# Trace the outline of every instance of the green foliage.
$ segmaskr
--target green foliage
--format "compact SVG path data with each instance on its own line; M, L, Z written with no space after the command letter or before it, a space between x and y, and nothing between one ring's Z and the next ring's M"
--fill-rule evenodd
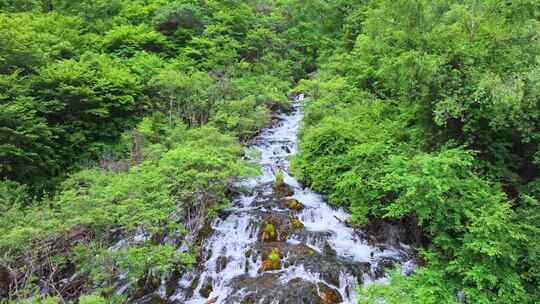
M52 61L57 59L68 58L81 53L86 47L87 41L87 37L79 32L82 26L81 21L76 18L64 16L54 13L36 17L30 13L24 13L10 14L0 13L0 40L4 42L0 46L0 74L7 74L12 73L20 69L26 72L34 71L41 66Z
M0 182L0 212L4 213L8 213L10 210L17 209L29 203L30 202L30 198L28 194L27 187L25 186L9 180L5 180Z
M207 122L214 109L214 105L218 101L220 93L215 86L215 80L207 73L200 71L196 71L189 74L184 74L172 69L166 69L162 71L151 80L150 85L156 92L162 100L169 102L161 107L165 110L169 112L169 119L171 124L173 113L177 116L181 117L189 126L197 126Z
M40 0L3 0L1 1L0 2L0 10L8 12L14 12L29 11L38 10L41 8L41 4L42 4Z
M106 304L107 302L104 298L98 295L85 295L80 297L79 302L81 304Z
M0 105L0 231L0 264L21 274L13 300L44 301L56 286L77 272L85 281L83 295L91 285L100 288L80 297L79 303L123 303L140 288L151 289L173 272L180 273L195 263L196 244L186 243L187 250L182 252L164 242L166 236L185 243L185 222L194 215L209 220L229 203L230 187L234 181L258 171L240 160L244 155L238 141L246 142L269 124L272 110L286 109L293 76L302 74L302 48L285 42L289 35L283 30L290 26L285 9L279 2L255 3L242 1L140 0L132 1L2 0L0 4ZM110 296L118 286L120 273L131 285L125 296ZM38 283L46 277L53 278L46 284Z
M319 55L319 71L314 79L302 81L295 90L309 93L299 153L292 162L295 174L315 189L327 193L331 202L350 208L356 225L389 219L403 222L425 239L416 245L421 246L423 264L413 276L406 277L394 272L389 285L372 284L367 290L361 289L360 302L365 303L456 303L460 294L467 303L534 303L539 298L537 246L539 232L536 218L538 214L538 174L538 127L537 84L539 47L538 32L538 4L527 1L507 6L498 1L391 1L381 0L353 6L340 23L344 34L334 41L337 50Z
M218 105L218 109L212 120L220 129L228 130L233 132L243 141L251 138L259 132L263 128L268 125L270 118L270 114L268 108L263 105L257 105L257 102L254 96L250 96L241 100L232 100L224 104Z
M279 252L277 248L272 248L268 255L268 261L269 259L271 263L277 263L281 260Z
M130 117L137 109L137 98L140 93L140 86L129 70L118 61L108 56L87 53L77 61L72 59L59 61L42 69L38 78L34 79L31 89L33 96L39 104L38 112L46 119L56 138L54 145L57 153L68 161L72 155L80 153L91 155L96 151L88 150L90 143L114 141L126 127L133 123Z
M34 107L32 98L14 97L19 98L11 102L0 104L0 123L3 127L0 132L0 138L2 142L0 145L0 158L2 162L0 169L0 173L3 177L7 177L17 181L34 183L38 181L41 176L48 175L55 172L58 167L58 164L52 144L54 140L54 133L48 126L46 120L38 115L38 111Z
M172 46L165 36L151 29L144 25L133 26L131 25L121 25L113 28L104 35L103 40L103 48L106 52L115 54L121 56L132 56L138 51L143 51L159 53L167 53Z
M183 44L188 41L194 36L201 33L204 27L205 21L205 17L202 8L195 5L194 1L180 1L174 1L160 8L156 14L153 21L159 31L172 38L177 44Z
M195 257L189 252L178 252L176 248L170 245L159 245L143 244L145 245L125 247L114 251L91 246L74 248L74 258L80 266L82 271L89 275L94 282L105 283L113 283L117 278L118 274L122 273L127 281L136 286L138 281L142 278L149 280L157 280L170 274L174 270L182 271L195 265Z
M284 180L284 172L282 170L278 170L276 173L276 177L274 183L274 187L279 188L279 187L283 187L285 185Z
M123 0L83 0L79 1L61 0L50 0L50 9L60 12L67 15L79 16L84 22L87 29L91 31L100 32L109 29L112 23L112 17L120 13L123 5Z
M23 188L11 182L1 183L2 187L10 191L1 207L8 208L0 219L0 231L3 235L0 245L5 263L16 263L19 256L40 249L40 240L50 240L65 234L71 234L81 230L91 237L91 243L66 249L61 255L74 262L78 269L89 276L96 283L110 285L121 272L133 283L146 276L148 280L155 280L176 270L181 270L195 263L193 252L178 252L174 246L153 243L151 239L140 241L129 241L122 247L113 251L108 249L112 231L120 231L127 241L144 231L145 235L164 235L186 232L182 222L186 212L200 209L210 218L228 202L227 192L233 180L256 172L239 159L240 148L233 139L210 127L188 130L183 127L168 129L165 120L162 124L165 139L160 143L152 144L154 134L144 130L145 123L141 124L143 136L150 135L145 141L149 143L142 149L156 150L154 145L162 145L161 151L138 166L134 166L123 172L113 172L100 169L87 169L72 175L63 184L57 196L45 206L29 205ZM175 213L181 216L176 221L170 217ZM58 259L56 267L62 267L62 259Z

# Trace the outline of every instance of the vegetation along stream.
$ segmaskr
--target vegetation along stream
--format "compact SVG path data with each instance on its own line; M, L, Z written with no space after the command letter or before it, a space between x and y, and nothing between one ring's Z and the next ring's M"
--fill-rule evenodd
M0 0L0 304L540 304L540 0Z
M234 201L233 207L211 224L213 232L204 244L202 265L181 277L176 295L171 298L179 303L199 304L208 303L356 303L356 288L371 281L385 279L384 268L402 262L403 273L411 273L414 267L411 257L412 249L395 239L386 244L368 244L366 237L345 224L350 215L343 210L333 208L326 203L323 197L298 183L289 173L289 156L297 151L298 131L302 117L302 102L304 95L299 94L290 112L282 114L274 126L264 131L256 138L252 147L259 152L259 157L254 160L262 169L262 175L239 184L244 190Z

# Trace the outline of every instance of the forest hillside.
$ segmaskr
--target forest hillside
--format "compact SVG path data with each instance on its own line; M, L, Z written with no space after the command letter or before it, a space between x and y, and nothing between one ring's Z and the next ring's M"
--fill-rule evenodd
M290 291L310 287L316 296L302 302L288 293L281 293L284 303L472 303L531 304L540 302L540 3L536 0L501 1L497 0L243 0L0 0L0 303L243 303L265 303L264 298L223 299L215 279L205 294L203 285L194 289L207 300L174 300L175 291L188 273L203 273L215 225L231 213L241 190L238 183L265 175L265 169L252 162L260 152L255 145L268 129L300 118L298 151L284 147L292 167L273 162L275 202L290 198L280 186L290 183L296 191L308 188L323 195L333 209L351 215L339 225L375 237L388 225L399 228L408 249L413 247L415 271L404 273L396 260L381 268L384 283L357 281L327 280L276 288ZM288 201L289 215L257 218L262 249L259 259L258 278L269 278L273 271L285 270L293 250L279 233L284 220L296 229L310 229L300 210L310 202ZM333 252L332 265L349 263L329 239ZM249 286L278 286L275 279L270 283L244 283ZM203 284L192 278L187 289ZM285 144L296 145L293 133Z

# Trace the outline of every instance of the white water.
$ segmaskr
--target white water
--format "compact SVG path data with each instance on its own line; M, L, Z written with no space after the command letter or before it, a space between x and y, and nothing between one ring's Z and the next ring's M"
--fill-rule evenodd
M269 186L274 180L276 171L281 169L288 173L288 157L298 150L298 132L302 118L301 103L304 95L300 95L294 105L294 110L289 114L284 114L279 117L280 121L276 126L265 131L258 137L252 147L260 151L260 157L256 160L262 169L262 176L241 182L241 186L251 189L249 193L236 199L231 213L225 219L217 218L212 225L214 231L210 238L205 241L203 254L204 262L200 268L183 276L178 284L178 292L169 299L188 304L203 304L213 299L217 304L227 303L226 299L233 293L240 294L243 290L236 290L230 285L233 279L247 275L254 278L261 275L257 272L262 263L260 255L255 259L256 253L247 258L246 253L254 249L258 239L261 217L254 211L261 208L257 199L263 195L271 195L273 189ZM321 253L327 243L338 256L350 262L370 263L372 270L376 267L377 261L382 257L389 257L403 262L405 245L399 248L386 247L382 248L370 246L359 234L344 223L351 216L343 210L330 207L322 196L302 187L290 174L285 174L285 182L294 188L294 197L306 207L296 215L305 226L307 237L302 239L294 236L289 237L287 242L294 245L302 243ZM339 291L345 303L357 303L356 298L357 278L346 269L336 269L339 273L339 287L325 282L329 286ZM324 282L318 272L308 270L302 265L291 265L280 270L270 272L279 274L280 282L284 284L297 277L309 282ZM212 291L208 297L201 296L200 291L209 281L212 286ZM363 274L364 284L377 279L372 272ZM225 256L227 260L225 268L221 269L220 262ZM272 212L281 212L284 210L272 209ZM412 263L408 262L406 267L411 267Z

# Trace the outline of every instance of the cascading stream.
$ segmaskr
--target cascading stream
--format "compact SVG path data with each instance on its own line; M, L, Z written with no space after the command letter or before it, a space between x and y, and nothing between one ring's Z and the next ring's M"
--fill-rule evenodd
M280 115L278 123L257 137L252 147L261 153L255 161L261 166L262 175L242 182L239 186L245 189L244 194L236 198L227 215L216 219L212 222L213 234L204 242L203 263L198 269L186 274L179 280L177 293L170 298L173 302L191 304L222 303L356 303L356 290L359 285L385 278L383 268L394 263L403 264L404 272L414 268L409 247L402 244L392 246L383 244L375 246L369 245L361 233L350 228L345 221L351 216L343 210L333 208L327 204L322 196L299 184L288 172L288 157L297 151L299 127L302 119L302 94L296 98L292 112ZM274 270L263 269L263 254L275 248L279 251L281 258L281 268ZM272 185L281 169L284 173L284 181L294 192L290 197L277 197ZM277 238L269 242L261 241L261 224L270 221L276 225ZM284 202L295 199L304 206L300 210L290 210ZM301 221L300 228L294 229L290 227L293 219Z

